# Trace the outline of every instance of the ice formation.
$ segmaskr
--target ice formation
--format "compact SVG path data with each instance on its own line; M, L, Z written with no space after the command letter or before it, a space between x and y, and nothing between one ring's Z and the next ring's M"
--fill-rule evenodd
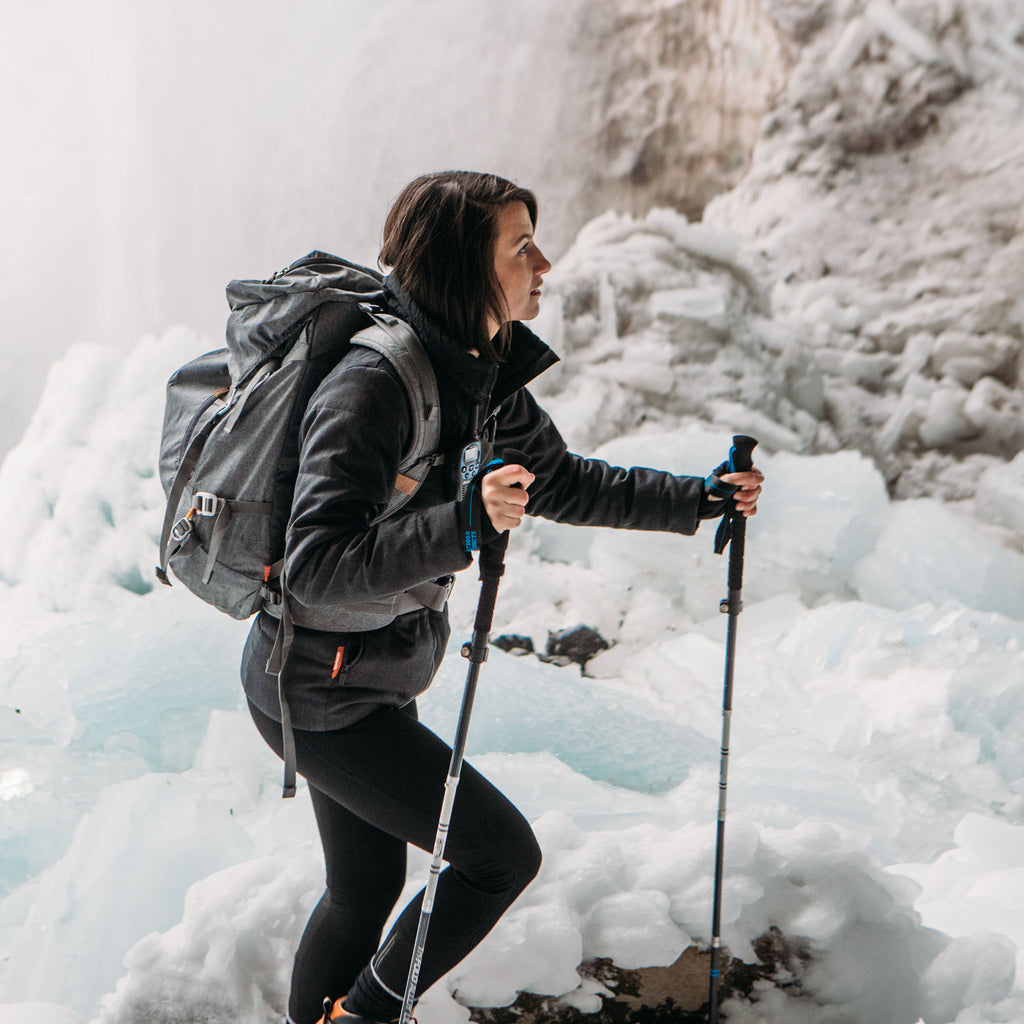
M1011 0L927 3L875 1L837 5L829 18L826 4L771 4L789 12L810 8L820 16L801 37L794 67L756 145L751 170L737 188L710 202L704 222L743 231L742 261L770 294L774 315L801 325L799 335L814 348L806 372L822 377L826 417L841 444L871 454L898 495L933 494L952 499L971 498L981 474L1016 454L1024 444L1021 346L1022 308L1018 289L1024 260L1021 177L1024 156L1022 8Z

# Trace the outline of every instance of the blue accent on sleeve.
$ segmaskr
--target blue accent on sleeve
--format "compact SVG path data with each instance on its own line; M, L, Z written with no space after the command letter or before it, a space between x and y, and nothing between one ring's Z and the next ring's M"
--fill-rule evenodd
M705 491L723 499L727 499L740 489L738 485L725 482L719 479L716 471L707 476L704 481ZM720 466L719 470L725 467Z

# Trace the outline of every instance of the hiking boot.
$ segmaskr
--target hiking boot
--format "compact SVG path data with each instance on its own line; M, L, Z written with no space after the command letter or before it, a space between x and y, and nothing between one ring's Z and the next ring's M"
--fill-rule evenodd
M341 1024L381 1024L365 1017L346 1010L341 999L336 1000L333 1004L329 998L324 999L324 1014L319 1024L328 1024L337 1020ZM410 1024L416 1024L414 1017Z

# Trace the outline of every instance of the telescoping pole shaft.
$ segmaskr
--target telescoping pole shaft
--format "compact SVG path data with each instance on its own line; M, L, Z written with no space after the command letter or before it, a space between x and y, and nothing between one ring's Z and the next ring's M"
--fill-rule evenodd
M462 653L469 661L467 675L434 844L428 879L424 891L399 1023L409 1024L414 1006L434 901L464 756L474 698L481 666L487 658L489 638L499 581L504 571L504 557L509 537L507 531L482 549L479 556L481 587L472 640L463 646Z
M738 617L742 610L742 584L746 523L745 517L733 508L726 514L730 521L723 524L721 538L715 549L722 550L720 544L729 543L728 595L720 604L720 610L728 615L723 700L722 732L717 823L709 997L709 1024L717 1024L721 965L721 925L723 889L726 808L736 643ZM729 460L729 472L749 470L752 466L752 452L758 441L743 435L734 438Z

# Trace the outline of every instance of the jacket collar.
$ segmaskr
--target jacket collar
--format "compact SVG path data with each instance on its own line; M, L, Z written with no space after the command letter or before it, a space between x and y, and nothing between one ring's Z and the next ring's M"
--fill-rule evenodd
M465 412L480 406L492 410L559 360L558 356L538 337L520 322L513 322L510 352L505 363L493 364L471 355L466 346L447 332L444 327L418 307L405 291L394 272L384 278L384 290L387 301L396 314L410 323L427 350L443 391L456 398L461 410L451 410L463 424ZM442 407L442 418L454 424Z
M443 391L454 395L460 402L470 406L486 403L491 393L497 374L495 365L481 360L469 353L466 344L454 337L437 321L415 304L405 291L396 275L392 272L384 280L385 295L397 314L412 326L431 359Z
M512 337L509 356L506 362L499 365L497 378L490 401L493 409L507 398L522 388L559 361L559 357L535 334L520 321L512 322Z

